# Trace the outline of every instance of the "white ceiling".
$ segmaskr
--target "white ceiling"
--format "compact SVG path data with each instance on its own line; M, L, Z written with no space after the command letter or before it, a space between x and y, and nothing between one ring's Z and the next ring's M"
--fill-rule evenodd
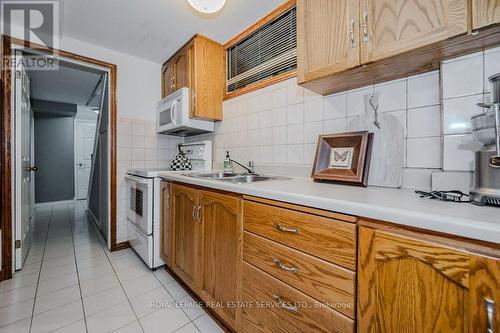
M35 71L29 71L31 87L30 92L30 98L35 99L81 105L85 105L89 99L95 87L99 81L101 74L97 71L69 63L59 62L59 70Z
M197 12L184 0L65 0L60 2L63 6L63 18L62 35L160 63L167 59L195 33L200 33L221 43L226 42L281 4L286 0L229 0L220 12L210 15L204 15Z

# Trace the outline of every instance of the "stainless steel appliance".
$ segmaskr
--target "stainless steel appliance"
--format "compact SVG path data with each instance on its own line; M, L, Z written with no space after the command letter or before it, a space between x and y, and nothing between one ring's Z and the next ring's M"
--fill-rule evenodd
M213 121L190 118L190 99L189 97L190 93L188 88L181 88L161 100L157 106L157 132L161 134L167 134L177 136L191 136L214 131L215 126Z
M171 171L164 169L131 169L127 171L126 180L126 202L127 234L128 240L130 245L135 251L152 270L165 264L160 256L160 246L161 242L160 227L161 221L160 182L161 180L160 175ZM209 172L212 170L212 141L203 141L194 143L186 144L181 145L181 149L192 162L193 170Z
M479 205L490 205L500 207L500 120L499 116L500 108L500 73L490 77L489 80L492 85L492 90L493 102L489 104L481 104L489 110L484 113L471 118L473 134L483 145L475 154L475 183L470 193L470 198L473 203Z

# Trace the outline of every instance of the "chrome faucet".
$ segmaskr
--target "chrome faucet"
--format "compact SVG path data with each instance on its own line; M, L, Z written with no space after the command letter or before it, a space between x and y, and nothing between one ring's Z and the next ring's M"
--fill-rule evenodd
M248 163L248 167L247 167L240 163L232 159L230 159L231 162L236 164L243 168L250 174L254 174L254 163L253 161L249 161Z

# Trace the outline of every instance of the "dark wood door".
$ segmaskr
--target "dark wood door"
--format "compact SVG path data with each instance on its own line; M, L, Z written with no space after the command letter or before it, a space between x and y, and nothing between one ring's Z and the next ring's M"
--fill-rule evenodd
M361 227L359 243L358 308L358 332L365 332L487 332L488 325L498 329L500 322L498 310L488 324L486 300L499 304L500 300L500 261L495 259L472 254L466 251L390 232Z
M236 313L237 308L230 305L236 303L239 299L241 287L240 275L242 256L242 206L240 197L205 191L200 191L199 198L201 209L201 217L203 231L202 258L201 262L203 269L200 292L203 299L207 302L212 302L219 305L213 309L232 327L236 328Z
M200 239L199 235L200 231L200 224L196 218L197 210L197 190L192 188L175 184L172 184L171 193L171 208L173 241L172 254L172 270L189 286L194 290L196 290L199 271L198 267L199 249L198 243Z

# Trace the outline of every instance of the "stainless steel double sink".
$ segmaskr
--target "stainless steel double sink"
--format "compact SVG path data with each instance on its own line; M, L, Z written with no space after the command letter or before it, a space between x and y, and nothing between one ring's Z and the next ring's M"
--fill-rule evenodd
M253 173L254 174L246 173L240 173L217 172L213 173L191 174L183 174L185 176L202 179L211 180L222 181L234 183L239 184L273 180L285 180L290 178L278 176L272 176Z

